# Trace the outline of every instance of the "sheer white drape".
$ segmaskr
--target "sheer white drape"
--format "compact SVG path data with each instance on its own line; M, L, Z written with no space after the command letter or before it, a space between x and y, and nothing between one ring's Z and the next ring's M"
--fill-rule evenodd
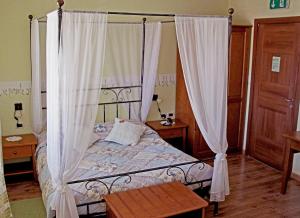
M156 22L154 23L145 23L145 36L144 63L143 86L142 99L141 114L141 118L144 123L146 120L151 106L153 94L154 92L157 73L158 64L160 48L161 38L161 22Z
M3 157L2 146L2 140L0 140L0 217L6 218L13 217L12 214L8 197L5 180L4 175ZM0 122L0 138L2 138L1 123L1 119Z
M42 131L43 129L43 122L42 110L41 81L41 77L40 56L40 43L39 28L39 24L37 19L33 19L31 25L31 55L32 77L32 87L31 91L32 111L32 126L34 134L38 136Z
M142 24L133 24L125 23L121 24L115 23L109 23L107 30L107 42L105 59L104 78L110 78L117 87L123 86L129 86L140 85L141 83L140 70L141 72L142 38ZM140 89L136 88L132 88L130 92L127 90L122 91L120 95L120 99L127 100L135 100L140 99ZM140 103L133 103L131 106L131 120L140 120ZM121 107L123 112L128 113L128 104L120 104L119 106ZM114 104L111 109L114 110L115 108ZM113 113L111 117L115 117L115 113ZM127 114L125 117L128 118Z
M71 218L78 217L77 210L73 194L71 190L66 183L72 180L79 163L88 147L96 117L101 86L106 35L107 19L107 15L103 14L77 13L63 12L61 27L61 41L58 55L58 23L57 12L53 12L48 15L47 24L47 105L48 112L47 121L47 155L49 171L50 171L55 191L51 207L56 210L56 218Z
M228 18L181 17L176 15L175 19L177 36L179 51L183 69L185 82L192 109L198 125L203 136L209 147L216 155L214 163L214 169L210 197L210 201L223 201L229 193L229 189L228 170L226 156L226 151L228 146L226 136L227 114L227 88L228 66Z

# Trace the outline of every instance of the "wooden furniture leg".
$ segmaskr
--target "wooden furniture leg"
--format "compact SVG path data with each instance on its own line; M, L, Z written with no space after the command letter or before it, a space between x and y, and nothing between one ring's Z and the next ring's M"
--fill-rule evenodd
M36 168L36 160L35 155L36 145L32 145L32 165L33 169L34 181L37 182L38 180L38 178Z
M200 217L205 218L205 208L202 208L202 216Z
M293 149L292 151L290 144L290 142L289 139L286 147L284 163L284 169L282 175L281 193L281 194L285 194L286 193L287 185L288 180L291 174L293 161Z
M186 140L187 132L187 128L183 128L182 131L183 131L182 135L182 139L183 151L186 152L187 151L186 147L186 143L187 139Z

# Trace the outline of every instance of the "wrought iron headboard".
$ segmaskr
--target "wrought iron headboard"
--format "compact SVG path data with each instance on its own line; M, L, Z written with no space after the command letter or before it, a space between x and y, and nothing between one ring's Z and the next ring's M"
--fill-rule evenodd
M113 94L113 98L108 102L101 102L100 100L99 106L103 106L103 121L106 122L106 110L108 105L115 105L116 107L116 112L115 117L120 117L120 110L119 106L123 104L128 104L128 119L131 119L132 105L132 104L136 103L140 103L139 108L139 118L140 116L140 111L142 99L141 96L142 91L142 87L141 85L138 85L134 86L113 87L102 88L101 91L103 95L108 95L109 93ZM132 97L132 99L125 99L122 95L124 92L128 95L133 94L133 90L138 90L140 93L137 99L136 99Z
M132 85L134 86L129 86L109 87L105 87L101 88L101 92L100 96L105 96L112 95L109 100L104 100L104 101L100 99L100 101L98 104L100 107L98 111L103 109L103 122L107 122L107 110L109 105L115 105L115 108L116 112L115 117L120 117L120 105L128 104L128 119L131 119L132 115L132 105L138 103L139 103L139 118L140 116L140 111L142 99L142 85ZM127 98L123 98L125 97L121 95L124 94L130 95L130 94L134 95L134 90L138 90L138 98L134 98L134 96L130 96ZM42 107L43 111L47 109L47 107ZM42 91L41 94L46 94L46 91Z

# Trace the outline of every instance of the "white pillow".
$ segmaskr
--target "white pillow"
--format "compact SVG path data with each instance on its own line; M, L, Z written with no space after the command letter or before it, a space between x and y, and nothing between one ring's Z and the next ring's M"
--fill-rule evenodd
M141 125L137 125L129 122L123 121L125 122L118 122L116 121L111 131L107 137L106 136L105 141L109 141L124 145L134 145L138 143L142 134L145 130L147 128Z

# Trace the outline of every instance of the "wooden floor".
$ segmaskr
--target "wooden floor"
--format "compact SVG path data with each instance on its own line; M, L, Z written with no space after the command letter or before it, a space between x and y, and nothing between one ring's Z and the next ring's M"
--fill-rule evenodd
M233 156L228 158L230 182L231 195L227 197L225 202L220 203L220 213L218 217L239 218L284 218L300 218L300 183L294 180L290 180L288 186L287 195L280 195L281 176L280 172L250 157L238 155L239 156ZM212 212L208 211L207 217L212 217Z
M300 218L300 183L294 180L290 180L288 186L287 195L280 195L280 183L281 175L279 171L273 169L262 163L257 161L250 157L246 157L241 155L236 155L228 158L231 191L231 195L227 197L225 202L220 203L220 213L218 217L239 218L284 218ZM37 197L41 195L38 185L32 182L23 182L21 183L8 185L9 199L14 200ZM212 207L207 212L207 218L212 217Z

